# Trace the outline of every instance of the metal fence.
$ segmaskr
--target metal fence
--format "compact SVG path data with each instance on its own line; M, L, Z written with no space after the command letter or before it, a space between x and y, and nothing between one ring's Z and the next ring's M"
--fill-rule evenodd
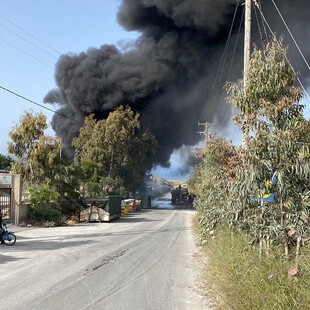
M2 214L2 218L5 220L10 220L11 214L11 188L1 188L0 191L0 207Z

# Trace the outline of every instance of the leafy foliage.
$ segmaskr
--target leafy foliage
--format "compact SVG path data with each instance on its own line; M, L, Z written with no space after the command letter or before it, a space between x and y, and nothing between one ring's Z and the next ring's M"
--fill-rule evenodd
M309 151L308 143L305 145L303 136L305 128L309 127L308 123L302 116L303 107L298 103L302 96L301 91L294 86L296 77L289 64L286 57L286 51L280 42L275 40L263 51L255 50L251 63L247 83L245 89L234 86L228 88L233 104L241 110L239 118L243 123L243 130L248 135L246 144L241 153L242 162L246 169L240 170L232 190L235 197L231 204L242 213L243 220L253 235L259 238L273 239L282 238L285 246L285 251L288 256L288 230L297 229L299 237L306 237L309 232L309 204L308 199L310 168L309 161L300 155ZM255 203L251 203L250 198L254 196L262 196L271 192L275 194L275 204L266 206ZM274 182L270 182L273 178Z
M15 162L14 161L10 156L7 156L0 154L0 170L10 171L9 170L11 169L11 165Z
M22 174L25 183L28 184L41 183L45 182L46 178L52 178L50 167L56 163L59 159L61 145L60 140L44 135L44 130L48 127L46 123L46 116L41 113L34 114L27 112L21 117L20 121L16 126L9 134L11 140L8 144L8 149L9 153L15 156L16 160L12 167L13 172Z
M75 162L80 165L87 181L85 184L89 193L100 195L103 189L103 184L106 190L113 190L116 188L124 188L130 191L136 189L141 183L146 172L151 169L152 157L154 155L156 144L155 138L147 131L142 130L140 127L139 114L135 114L130 108L119 107L118 109L112 112L106 120L96 121L93 115L85 118L84 124L80 130L79 136L74 139L72 143L75 149Z
M190 188L197 194L196 202L202 237L206 238L208 233L212 233L219 223L226 222L230 214L228 207L229 185L232 177L233 169L232 161L236 158L236 148L224 139L212 137L203 151L198 152L197 155L203 159L202 163L196 167L189 184Z
M65 201L73 200L77 200L80 195L78 191L80 183L80 181L83 177L83 173L80 168L80 167L73 163L65 159L59 159L51 166L48 175L46 175L46 184L47 184L61 195L62 200L67 200Z
M57 202L60 198L60 194L54 190L50 189L48 185L35 185L28 188L30 196L29 200L32 207L42 206L51 204L51 202Z
M197 201L202 219L202 232L206 227L210 230L218 224L225 222L231 227L236 227L251 235L253 242L260 242L260 253L264 247L268 256L269 247L272 242L282 242L287 256L290 248L296 247L296 258L301 243L309 238L310 213L309 188L310 165L309 156L309 122L302 117L303 106L299 104L302 95L300 89L294 86L296 76L289 64L286 57L286 49L275 39L262 51L255 49L250 65L246 86L242 83L236 84L228 84L227 88L230 99L234 106L239 109L240 113L236 118L236 122L240 125L245 137L245 144L238 150L234 150L232 156L225 152L224 144L218 140L209 142L204 151L204 163L197 168L195 185L198 197ZM275 195L275 202L270 204L262 202L260 198L272 193ZM227 166L228 161L233 164Z
M49 221L53 222L57 225L61 224L62 216L60 211L56 209L57 203L60 198L60 194L54 190L50 189L48 185L36 185L29 188L30 198L30 205L31 203L30 212L30 217L34 220L40 222L44 222Z
M54 225L60 225L62 221L62 213L58 210L46 207L35 207L30 210L30 218L35 221L38 222L53 222Z

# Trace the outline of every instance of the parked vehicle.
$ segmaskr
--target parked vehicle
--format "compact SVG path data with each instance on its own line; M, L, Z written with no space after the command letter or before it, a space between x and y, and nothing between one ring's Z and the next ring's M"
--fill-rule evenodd
M3 231L1 240L1 244L6 244L4 245L10 246L14 245L16 241L16 237L13 232L10 232L8 231L6 223L2 223L2 227Z

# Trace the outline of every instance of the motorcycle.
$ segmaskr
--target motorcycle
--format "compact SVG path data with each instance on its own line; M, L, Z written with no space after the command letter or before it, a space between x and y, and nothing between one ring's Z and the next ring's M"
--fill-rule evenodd
M10 246L14 245L16 241L16 237L13 232L10 232L8 231L6 223L3 223L2 226L3 231L1 239L1 244L6 244L4 245Z

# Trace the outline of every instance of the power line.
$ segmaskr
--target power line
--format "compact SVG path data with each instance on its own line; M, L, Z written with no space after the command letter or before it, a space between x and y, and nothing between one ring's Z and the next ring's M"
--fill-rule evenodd
M7 18L0 14L0 17L7 21L11 24L13 25L28 35L36 40L42 44L46 46L60 55L62 54L62 53L58 51L54 48L47 44L30 33L14 23Z
M58 59L58 58L51 54L47 52L38 46L34 44L30 41L23 37L17 33L8 28L1 24L0 25L0 26L12 33L14 34L25 41L29 44L40 50L46 54L54 58L54 59Z
M66 115L54 110L47 107L32 100L13 91L7 88L0 85L0 89L1 89L10 93L22 99L40 107L44 109L54 113L63 117L69 119L73 121L81 126L83 126L84 123L81 122ZM174 147L172 147L157 145L157 148L163 149L167 149L172 150L177 149ZM140 141L139 143L145 145L150 145L150 143L144 143ZM197 147L192 146L187 148L191 148L195 149Z
M231 37L232 31L234 24L237 11L239 5L239 1L237 0L235 9L234 13L233 18L228 36L226 42L225 46L218 68L217 73L212 86L210 93L208 97L205 105L203 110L201 114L201 116L203 116L207 107L208 103L211 101L211 97L214 97L215 97L218 91L219 85L220 80L223 72L224 64L226 59L227 53L228 48ZM214 88L216 83L218 83L215 94L213 92ZM220 77L218 79L218 77L220 73ZM213 98L212 99L213 102Z
M263 40L263 36L260 23L258 17L257 9L255 5L254 7L254 11L257 24L259 33L260 35L260 39L262 46L263 50L265 47L265 45Z
M44 109L49 111L66 118L71 120L81 125L82 125L82 123L66 115L54 110L47 107L34 101L23 96L7 88L0 85L0 88L22 99L40 107Z
M292 70L296 76L296 78L300 85L303 91L310 101L310 97L307 92L301 81L297 75L296 71L295 70L289 60L286 54L285 53L285 57ZM275 35L266 19L261 9L256 2L255 0L254 2L258 9L264 21L272 35Z
M282 15L275 2L273 1L275 0L272 0L273 3L284 24L292 39L301 55L309 70L310 70L310 67L299 46L296 41L289 28Z
M2 38L0 38L0 40L4 42L14 48L25 54L41 63L53 69L54 69L54 68L45 62L34 56L28 53L16 46L12 44L6 40Z
M238 43L241 30L242 22L242 21L244 17L245 9L243 9L242 14L240 21L239 28L238 27L238 32L235 43L233 54L230 65L229 70L227 76L227 82L229 79L232 68L235 56Z
M267 43L269 43L269 38L267 32L266 26L261 15L260 14L261 22L262 26L263 26L265 38ZM260 1L261 0L254 0L255 4L255 7L254 5L256 15L257 15L256 8L257 7L259 6L261 9L262 5Z

